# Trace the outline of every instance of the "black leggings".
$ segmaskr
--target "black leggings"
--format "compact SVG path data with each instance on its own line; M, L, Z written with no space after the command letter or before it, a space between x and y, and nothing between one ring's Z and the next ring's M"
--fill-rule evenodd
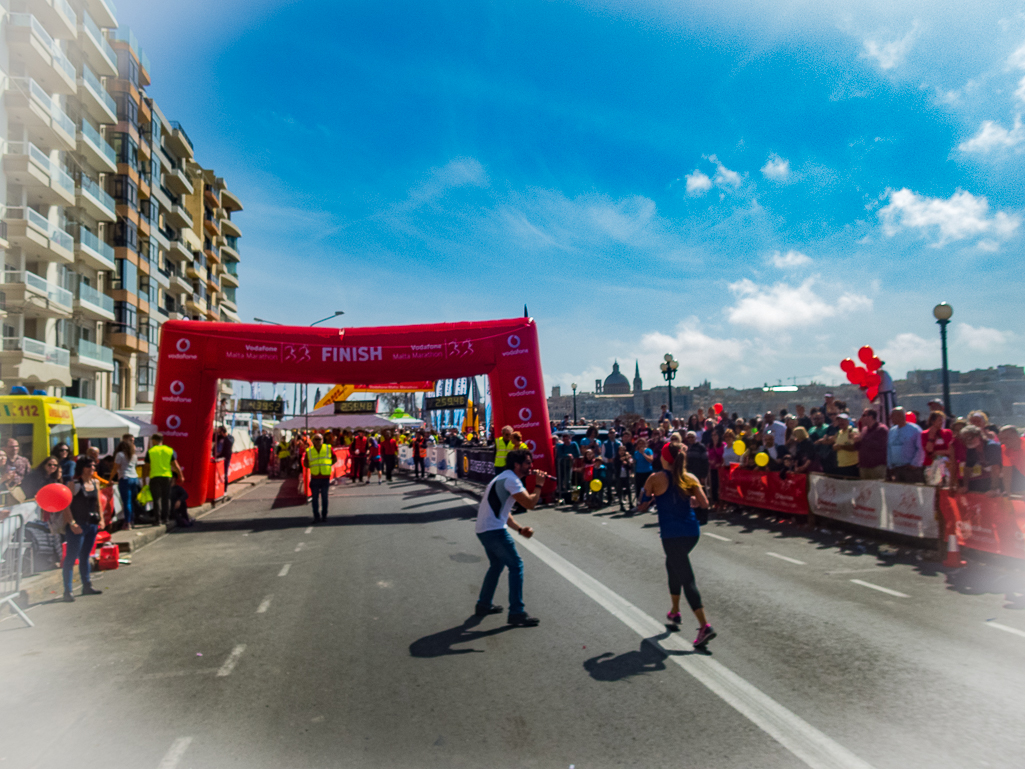
M689 554L698 542L699 537L684 536L665 539L661 540L666 557L666 565L670 595L677 596L681 594L681 587L692 612L702 608L702 601L696 586L695 577L689 559Z

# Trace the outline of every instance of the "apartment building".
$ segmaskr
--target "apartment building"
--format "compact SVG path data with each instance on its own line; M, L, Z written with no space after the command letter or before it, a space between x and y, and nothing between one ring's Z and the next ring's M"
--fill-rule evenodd
M0 189L6 195L0 237L5 263L0 307L5 308L0 375L6 390L15 384L113 408L146 408L153 398L160 327L167 318L237 321L238 229L230 216L243 208L221 178L198 164L191 140L180 125L167 119L146 90L151 83L149 60L131 30L119 26L110 0L12 0L10 11L0 19L0 59L4 87L0 123L4 149Z

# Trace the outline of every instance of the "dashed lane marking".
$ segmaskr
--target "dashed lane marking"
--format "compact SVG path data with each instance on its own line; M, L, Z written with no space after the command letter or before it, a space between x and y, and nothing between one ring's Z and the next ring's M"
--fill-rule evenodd
M713 539L725 542L731 542L731 539L711 532L702 532L703 536L711 537Z
M1025 631L1024 631L992 621L987 621L983 623L990 627L1004 631L1018 636L1025 637Z
M230 675L234 669L240 657L246 648L246 644L240 644L235 646L227 659L217 673L217 677L225 677Z
M277 576L280 577L284 577L288 574L290 569L291 563L285 563L282 567Z
M314 527L310 526L305 529L304 534L308 535L312 533L313 532L313 528Z
M683 655L671 655L670 659L757 726L812 769L872 769L871 765L860 758L711 657L693 654L694 649L690 643L671 635L660 644L690 653ZM535 539L521 539L523 546L644 639L665 635L665 626Z
M858 579L851 579L850 581L861 586L876 590L883 593L897 597L904 598L910 598L910 595L884 587Z
M193 737L179 737L173 743L158 765L158 769L176 769L184 754L192 742Z
M793 558L786 556L773 552L767 552L766 555L773 557L786 562L798 565L807 565L806 562Z
M272 601L273 595L269 595L264 598L255 612L259 614L266 613Z
M306 544L303 542L299 542L296 546L294 552L300 552L304 546Z

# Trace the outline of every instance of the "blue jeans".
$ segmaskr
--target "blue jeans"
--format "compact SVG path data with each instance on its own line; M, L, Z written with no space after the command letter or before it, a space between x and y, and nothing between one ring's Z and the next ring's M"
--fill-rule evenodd
M310 481L310 488L312 496L312 501L313 515L315 520L322 518L326 519L328 512L328 495L330 484L330 476L311 476ZM321 506L323 511L322 516L320 512Z
M486 574L478 600L478 605L490 607L496 590L499 578L504 568L509 567L509 614L524 614L523 593L523 564L508 529L504 528L476 534L484 547L490 563L490 568Z
M81 527L81 534L74 534L69 526L66 530L66 553L62 563L64 589L66 593L72 592L74 563L78 558L81 581L83 587L91 587L90 568L90 556L98 531L98 526L94 524Z
M134 521L134 509L136 501L136 496L141 488L141 479L137 478L124 478L118 480L118 487L122 502L125 520L126 524L131 525Z

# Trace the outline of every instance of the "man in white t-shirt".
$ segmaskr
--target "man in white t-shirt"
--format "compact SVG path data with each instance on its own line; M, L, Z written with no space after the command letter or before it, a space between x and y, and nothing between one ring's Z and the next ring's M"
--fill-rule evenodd
M539 620L526 614L523 602L523 564L508 529L512 529L528 539L533 535L532 527L519 525L511 515L512 506L517 502L527 510L533 509L539 500L541 490L547 475L540 471L531 471L532 457L528 450L511 450L506 457L506 469L498 474L486 487L478 511L475 531L485 550L491 566L484 579L475 612L480 617L503 612L503 607L491 604L503 568L509 568L509 605L508 624L532 628L539 624ZM528 494L522 479L532 472L536 475L536 492Z

